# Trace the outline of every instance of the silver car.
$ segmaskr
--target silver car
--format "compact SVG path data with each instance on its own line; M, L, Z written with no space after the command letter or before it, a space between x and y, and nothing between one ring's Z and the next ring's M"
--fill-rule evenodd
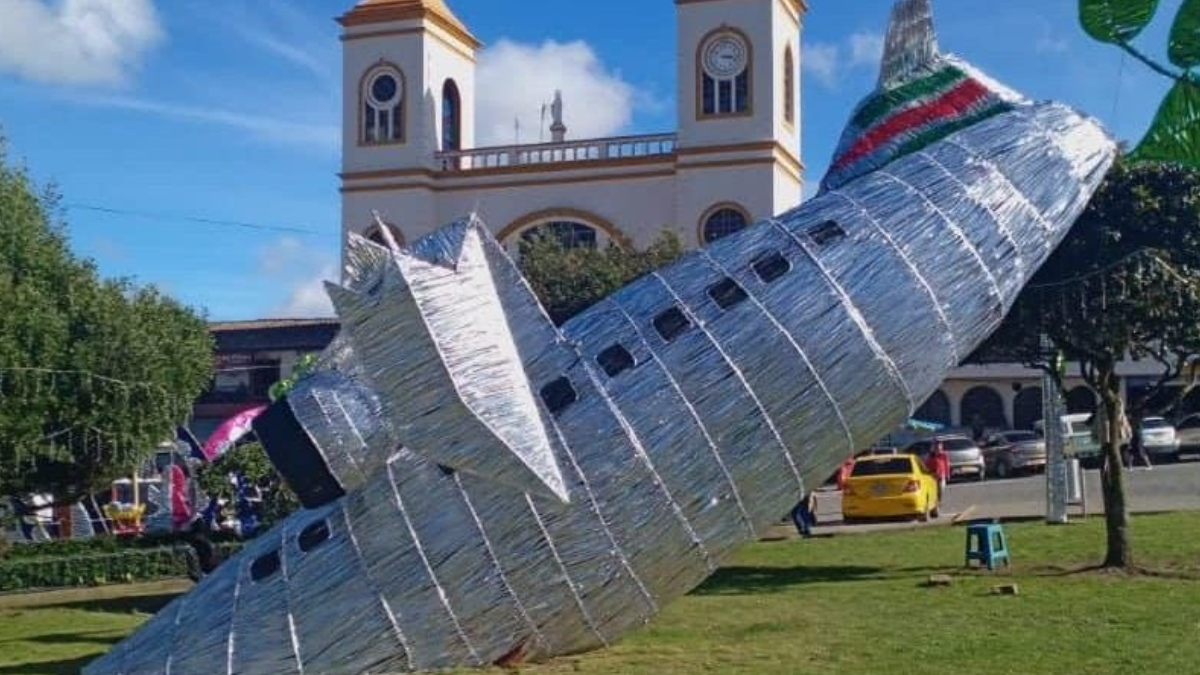
M1180 440L1175 427L1163 417L1148 417L1142 420L1141 435L1142 446L1148 455L1157 456L1169 456L1174 459L1178 454L1180 449Z
M986 473L985 459L982 452L976 443L965 436L954 435L938 436L915 443L908 447L906 451L918 455L928 467L928 460L935 442L941 442L949 460L951 479L962 476L970 476L980 481L984 480Z
M1182 420L1177 426L1177 436L1179 437L1181 449L1193 451L1200 449L1200 414L1192 414Z
M1043 469L1046 463L1046 448L1044 440L1032 431L1007 431L990 436L983 450L988 473L999 478L1005 478L1017 473Z

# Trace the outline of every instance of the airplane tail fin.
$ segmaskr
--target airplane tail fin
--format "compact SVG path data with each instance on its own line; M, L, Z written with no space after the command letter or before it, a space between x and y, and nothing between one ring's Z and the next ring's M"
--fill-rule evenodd
M893 7L890 25L885 43L882 66L879 81L879 89L889 89L914 79L914 75L935 65L939 57L939 49L929 0L902 0Z
M940 53L929 0L901 0L894 8L883 55L878 87L858 106L842 136L827 174L822 182L822 192L833 190L965 128L1007 111L1026 101L1021 96L994 81L961 59Z

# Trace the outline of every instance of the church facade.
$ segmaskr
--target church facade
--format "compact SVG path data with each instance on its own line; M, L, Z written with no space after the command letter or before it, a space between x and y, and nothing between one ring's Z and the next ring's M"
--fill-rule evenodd
M493 147L476 147L476 57L483 46L443 0L364 0L340 18L344 59L342 210L343 230L381 239L380 227L387 226L397 242L411 241L465 215L476 212L502 242L511 246L536 232L549 232L569 246L647 246L664 230L673 230L687 247L696 247L800 204L805 169L800 155L800 30L806 8L802 0L675 0L677 15L678 122L676 131L638 136L574 139L568 134L569 115L556 114L552 142Z

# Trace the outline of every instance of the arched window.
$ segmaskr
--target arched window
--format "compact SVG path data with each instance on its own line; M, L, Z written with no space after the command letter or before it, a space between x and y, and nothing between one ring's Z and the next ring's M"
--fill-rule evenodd
M1025 387L1018 392L1014 400L1013 413L1013 428L1020 430L1033 430L1035 422L1042 419L1043 415L1042 398L1043 390L1039 387Z
M551 237L556 238L564 249L595 249L597 245L597 233L594 228L581 222L565 220L551 220L525 230L521 235L521 244L524 245L532 242L541 237Z
M701 233L701 242L706 245L742 230L748 225L749 220L744 210L733 205L720 205L710 210L702 220Z
M379 225L375 224L370 227L364 234L366 238L374 243L387 248L388 244ZM397 245L401 246L405 245L405 238L401 230L396 226L389 223L386 226L388 231Z
M1004 408L1004 402L1001 396L995 389L985 386L978 386L967 391L962 400L961 407L961 421L963 425L974 427L979 424L988 429L1003 429L1007 427L1007 420Z
M709 117L744 114L750 112L752 97L751 85L752 53L750 42L742 32L734 29L725 28L712 32L701 42L697 63L698 68L700 117Z
M457 85L451 78L444 82L442 97L442 151L460 150L462 145L461 97Z
M1071 390L1066 396L1067 410L1068 414L1096 413L1097 403L1095 394L1091 389L1085 386L1078 386Z
M785 122L790 125L795 125L796 101L795 72L795 60L792 48L790 45L785 49L783 69L783 86L784 104L783 113Z
M395 67L382 63L369 71L364 77L360 88L361 106L361 126L360 143L364 145L378 145L402 143L405 138L404 104L405 100L405 81L402 73Z
M916 420L935 423L950 426L952 422L951 417L951 405L949 397L942 390L938 390L913 414Z

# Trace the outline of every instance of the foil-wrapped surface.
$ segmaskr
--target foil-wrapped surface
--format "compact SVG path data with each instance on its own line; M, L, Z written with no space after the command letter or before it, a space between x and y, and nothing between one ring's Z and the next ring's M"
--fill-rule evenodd
M848 456L902 423L939 385L947 371L997 327L1021 288L1065 235L1110 167L1116 148L1097 123L1059 104L1032 104L997 86L987 90L1005 109L977 119L968 104L946 134L918 135L867 157L868 168L792 211L731 236L631 284L560 328L553 326L504 250L475 218L455 223L400 252L352 240L345 286L331 289L345 327L314 373L291 393L280 416L295 446L271 449L277 464L302 455L327 471L325 496L266 534L84 671L90 675L168 673L176 675L407 672L540 658L603 647L647 622L662 606L701 583L729 553L773 523ZM980 84L991 82L962 62L939 56L931 34L891 35L883 89L865 103L877 124L845 139L848 149L922 103L895 95L908 82L954 68ZM929 31L926 0L905 0L893 31Z

